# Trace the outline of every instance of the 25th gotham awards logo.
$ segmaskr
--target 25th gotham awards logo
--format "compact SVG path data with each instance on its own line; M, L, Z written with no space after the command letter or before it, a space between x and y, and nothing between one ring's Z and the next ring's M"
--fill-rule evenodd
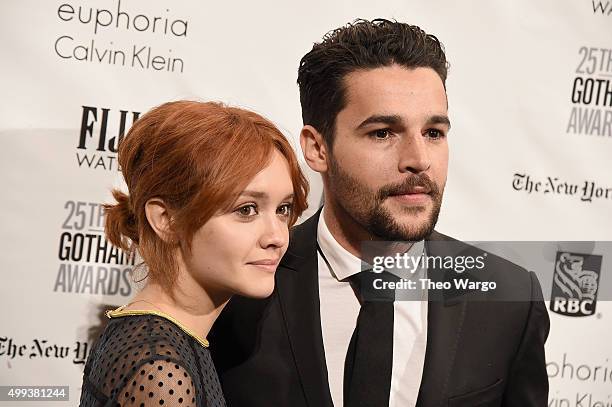
M53 290L57 292L129 296L131 292L129 277L135 265L135 256L129 256L108 242L104 235L104 210L100 203L68 200L65 204L65 218L59 240L58 258L60 262ZM118 148L127 130L140 116L140 112L119 109L113 110L104 107L82 106L80 130L76 142L76 162L80 168L84 168L107 171L111 170L120 171L117 159Z
M121 0L114 2L96 2L96 5L102 5L106 8L89 7L87 0L81 3L62 3L57 7L56 16L62 27L63 32L58 35L53 45L54 52L62 61L80 62L131 68L135 69L181 73L185 71L185 57L176 54L172 46L182 46L180 42L188 37L188 20L175 16L169 7L161 10L151 10L150 2L140 2L141 7L148 11L134 10L134 3L122 4ZM165 2L169 5L177 3Z
M550 306L550 310L556 313L567 316L580 317L593 315L595 311L601 270L602 256L590 254L584 254L560 251L556 254L555 268L554 272Z
M570 99L572 106L565 133L612 137L612 49L586 46L581 46L578 51L579 59L572 85Z
M124 110L112 110L108 108L89 106L82 106L81 122L76 151L76 157L77 163L80 168L87 168L101 170L120 170L117 160L117 153L119 145L128 129L140 116L140 112Z
M126 297L131 295L130 274L135 265L135 259L134 255L128 255L107 241L104 234L104 210L101 204L93 202L77 201L68 200L64 205L65 215L58 241L58 255L59 265L53 290L55 292L82 294L115 295Z

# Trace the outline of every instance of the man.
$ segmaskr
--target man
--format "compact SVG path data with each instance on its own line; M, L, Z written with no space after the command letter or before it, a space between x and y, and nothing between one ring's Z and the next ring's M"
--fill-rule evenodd
M445 86L448 65L439 40L415 26L380 19L372 21L360 20L331 32L301 60L298 77L304 125L299 139L307 164L322 175L324 187L324 208L293 230L289 248L277 269L275 293L267 300L232 299L210 334L213 355L230 406L507 406L547 406L548 385L543 348L550 325L536 276L496 256L487 257L486 278L497 282L497 293L469 293L452 296L426 292L430 301L368 301L362 294L361 264L365 257L363 242L396 241L398 249L411 255L475 254L479 251L434 231L447 175L449 122ZM422 271L438 282L450 278L432 267Z

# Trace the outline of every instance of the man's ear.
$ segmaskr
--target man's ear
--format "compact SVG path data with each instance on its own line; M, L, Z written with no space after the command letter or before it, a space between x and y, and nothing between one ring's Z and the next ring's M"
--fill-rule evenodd
M145 205L145 211L146 217L151 227L160 238L167 243L175 241L175 235L172 229L172 217L170 214L169 209L163 200L159 198L152 198L147 201Z
M328 147L321 133L311 125L305 125L300 132L300 143L303 153L304 158L309 167L313 170L320 173L324 173L328 171L329 155Z

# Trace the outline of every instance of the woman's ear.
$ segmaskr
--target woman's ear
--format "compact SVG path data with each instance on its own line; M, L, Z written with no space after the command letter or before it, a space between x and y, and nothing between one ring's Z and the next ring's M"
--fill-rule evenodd
M172 229L172 217L167 206L163 200L159 198L152 198L147 201L145 205L145 211L146 217L151 227L155 232L164 242L169 243L175 240L175 235Z

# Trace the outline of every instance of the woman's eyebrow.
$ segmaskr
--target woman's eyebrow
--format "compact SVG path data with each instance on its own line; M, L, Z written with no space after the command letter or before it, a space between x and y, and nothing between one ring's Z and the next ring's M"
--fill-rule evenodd
M268 194L262 191L245 190L239 195L244 196L248 196L253 198L266 199L268 198Z

